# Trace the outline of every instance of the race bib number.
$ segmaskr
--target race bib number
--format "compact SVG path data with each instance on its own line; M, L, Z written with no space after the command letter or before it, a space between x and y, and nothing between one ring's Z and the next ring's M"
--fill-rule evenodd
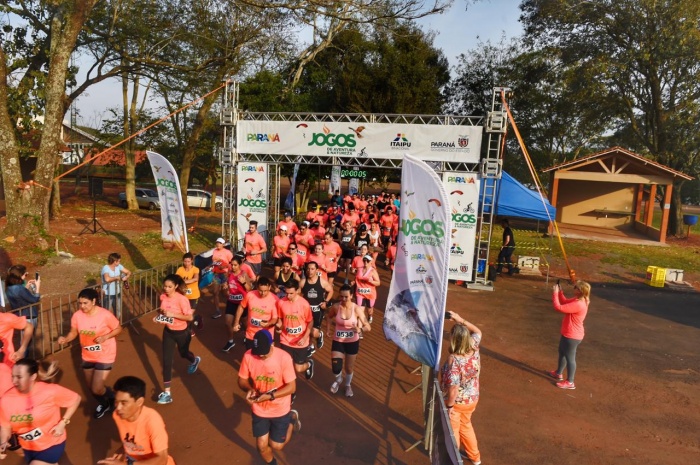
M321 310L320 305L316 305L314 306L310 306L310 307L313 313L314 312L319 312Z
M241 294L229 294L228 299L229 301L236 302L241 302L243 299L243 295Z
M189 288L187 288L185 293L186 295L190 295L192 294L192 290Z
M306 251L302 250L303 249L298 249L297 252L297 254L303 257L307 256L306 255Z
M353 338L355 333L354 331L345 331L337 330L336 333L336 338L339 339L344 339Z
M297 327L289 328L291 327L286 327L286 330L287 334L292 335L298 335L302 333L302 327Z
M253 327L254 326L260 327L262 324L262 320L253 318L250 319L250 323Z
M101 352L102 350L102 348L100 344L94 344L96 345L85 346L84 349L89 352Z
M155 320L157 323L166 324L173 324L174 322L174 318L170 317L166 317L165 315L160 314L156 316Z
M362 295L367 295L371 293L371 289L367 288L359 288L358 287L357 292Z
M30 431L26 433L20 434L18 434L18 437L23 440L26 441L30 442L40 438L43 434L40 428L36 428L36 429Z

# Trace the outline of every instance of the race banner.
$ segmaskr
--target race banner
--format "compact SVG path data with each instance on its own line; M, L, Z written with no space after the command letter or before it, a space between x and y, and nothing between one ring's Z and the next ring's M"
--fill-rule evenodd
M249 229L249 222L255 220L258 222L258 233L267 230L268 194L268 168L267 164L261 163L248 163L240 162L238 166L237 176L238 184L237 197L238 201L237 212L237 240L242 240Z
M332 169L328 191L329 195L333 195L336 191L340 191L341 187L341 167L337 165L332 167Z
M348 190L350 195L357 194L359 193L359 178L350 178L349 181L348 186Z
M328 122L260 121L246 121L237 122L237 149L239 153L331 156L341 158L363 157L377 159L395 159L407 152L419 159L427 161L444 161L476 163L479 161L483 127L479 126L450 125L406 124Z
M387 300L383 327L385 336L418 362L438 369L444 320L448 280L449 240L451 221L448 196L438 175L426 163L405 154L402 165L400 225L397 243L397 257Z
M445 172L443 176L443 183L449 197L452 226L450 233L451 247L450 245L449 279L473 282L473 270L478 212L479 182L475 173Z
M179 180L171 163L163 156L155 152L147 151L147 156L150 163L155 181L161 207L161 218L162 222L161 231L163 245L165 249L171 250L176 247L183 252L189 252L186 223Z

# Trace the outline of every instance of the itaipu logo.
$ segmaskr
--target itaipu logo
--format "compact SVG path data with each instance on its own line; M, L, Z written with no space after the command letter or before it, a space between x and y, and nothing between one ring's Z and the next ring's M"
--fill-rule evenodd
M321 133L313 133L311 137L311 141L306 145L310 146L314 145L324 147L341 147L354 148L357 144L355 137L362 138L361 132L365 129L363 125L356 128L350 128L353 132L353 134L341 133L335 134L331 129L324 125Z
M411 143L406 137L405 133L398 133L397 135L390 144L391 149L405 149L411 147Z
M273 134L249 133L247 133L247 141L250 142L273 143L282 142L278 133Z
M427 269L422 265L424 264L420 264L416 270L417 273L421 274L425 274L427 271Z
M453 255L464 255L464 251L461 249L457 243L453 243L450 249L450 253Z

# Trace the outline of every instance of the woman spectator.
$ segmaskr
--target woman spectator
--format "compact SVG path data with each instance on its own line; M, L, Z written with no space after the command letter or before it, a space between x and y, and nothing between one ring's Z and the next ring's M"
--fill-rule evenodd
M359 352L360 340L360 331L366 332L371 330L370 324L365 317L364 308L352 302L352 291L349 285L344 285L339 289L340 301L330 307L329 314L328 336L333 338L331 351L332 371L335 377L330 389L331 393L337 393L344 378L345 392L346 397L353 397L353 392L351 385L353 377L355 361ZM335 325L335 330L331 336L331 325ZM344 369L345 377L343 374L343 365L345 365Z
M101 418L108 412L113 409L114 393L105 383L116 359L117 346L115 337L120 334L122 329L118 320L111 312L97 305L98 293L95 289L87 288L81 291L78 296L78 310L71 316L71 327L67 336L58 338L57 342L61 345L69 343L79 337L81 349L82 367L87 385L98 402L96 409L93 415L95 419Z
M448 311L449 318L457 323L451 330L449 357L445 362L440 372L440 382L455 439L464 450L469 460L475 465L481 465L480 454L476 437L471 421L471 417L477 405L479 398L480 355L479 348L482 334L479 328L460 317L456 312Z
M191 338L190 332L187 328L187 322L193 320L193 311L185 294L185 285L183 279L174 273L164 277L163 288L163 293L160 297L161 302L158 315L153 320L164 325L162 346L163 354L163 373L164 391L159 394L157 404L168 404L173 402L170 389L175 348L177 348L181 357L186 359L190 362L187 373L192 374L196 372L201 361L201 357L194 355L189 349Z
M556 370L547 373L557 381L556 386L562 389L575 389L574 379L576 368L576 351L584 336L584 328L583 323L587 313L590 300L590 284L583 281L577 281L574 287L575 296L571 298L566 298L558 283L554 285L552 298L554 310L565 314L561 327L561 334L558 352L558 366ZM567 379L563 380L563 371L567 367Z
M65 430L81 401L80 395L57 384L48 384L37 380L40 376L38 362L25 358L18 361L12 369L13 387L4 394L0 400L0 453L4 454L12 433L17 434L27 464L57 464L65 449L67 435ZM61 408L66 410L61 416Z
M35 279L28 280L28 273L26 267L20 264L9 268L6 280L6 295L11 308L14 310L22 309L16 315L25 317L36 328L38 316L38 306L36 305L41 299L40 293L41 279Z
M122 287L122 282L127 281L132 273L121 264L121 255L115 252L108 255L108 264L103 267L101 271L102 287L102 291L105 299L103 303L107 309L114 313L117 319L121 321L121 315L122 307L120 298Z

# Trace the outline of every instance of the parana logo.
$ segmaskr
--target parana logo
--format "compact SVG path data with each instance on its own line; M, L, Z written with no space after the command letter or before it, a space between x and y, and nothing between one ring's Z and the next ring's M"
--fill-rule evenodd
M418 218L413 211L409 211L409 220L403 220L401 226L401 230L405 236L420 235L433 236L437 238L441 238L444 237L444 223L441 221L435 221L427 219Z
M279 134L277 133L272 134L248 133L247 136L247 142L263 142L268 143L277 142L281 142Z
M162 187L166 187L172 189L177 189L177 185L174 181L166 180L168 179L159 178L157 181L157 185Z
M243 165L239 168L244 172L264 172L264 167L262 166L247 165Z

